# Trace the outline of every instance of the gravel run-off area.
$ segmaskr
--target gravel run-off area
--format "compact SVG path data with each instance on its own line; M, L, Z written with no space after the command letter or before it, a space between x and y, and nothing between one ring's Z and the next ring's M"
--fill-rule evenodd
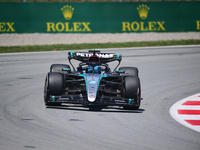
M179 32L175 33L125 33L105 34L65 34L61 33L53 34L46 33L42 34L41 33L27 34L0 34L0 46L14 46L33 45L43 45L64 44L70 44L91 43L110 43L125 42L129 42L150 41L156 41L177 40L199 39L200 39L200 32Z

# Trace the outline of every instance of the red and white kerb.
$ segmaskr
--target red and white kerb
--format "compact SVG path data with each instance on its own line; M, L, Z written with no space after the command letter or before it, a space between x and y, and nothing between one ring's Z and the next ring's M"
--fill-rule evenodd
M173 118L177 121L185 126L190 128L196 131L200 132L200 93L194 95L181 100L174 104L170 109L170 113Z

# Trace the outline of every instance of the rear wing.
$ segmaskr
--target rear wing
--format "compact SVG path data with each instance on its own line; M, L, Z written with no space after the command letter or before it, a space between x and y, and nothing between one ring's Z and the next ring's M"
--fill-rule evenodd
M114 72L118 66L119 66L122 59L122 55L121 54L113 53L102 53L98 50L90 50L87 52L70 52L68 53L68 57L69 61L72 66L74 71L75 71L75 69L71 62L71 59L74 59L80 61L84 63L88 62L89 57L93 55L97 55L100 59L100 63L104 64L107 63L115 61L118 61L119 62L117 66L115 67Z
M118 61L121 62L122 56L121 54L113 53L100 53L100 51L94 50L90 50L87 52L69 52L68 54L68 58L69 60L74 59L80 61L84 63L88 62L88 58L93 55L97 55L100 59L101 64L102 63L106 63L114 61Z

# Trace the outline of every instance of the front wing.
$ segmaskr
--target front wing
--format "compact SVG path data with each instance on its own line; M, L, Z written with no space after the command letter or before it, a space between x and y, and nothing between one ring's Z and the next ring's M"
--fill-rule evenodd
M134 105L135 103L134 99L133 99L114 97L97 96L95 101L94 102L90 102L87 100L87 96L75 95L63 95L61 96L50 96L49 101L47 102L54 103L63 103L74 104L91 105L96 105L113 106L121 106Z

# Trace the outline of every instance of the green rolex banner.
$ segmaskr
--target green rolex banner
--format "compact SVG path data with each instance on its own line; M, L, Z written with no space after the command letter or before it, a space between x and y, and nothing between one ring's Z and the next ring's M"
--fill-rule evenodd
M193 1L189 2L122 2L90 3L0 3L0 33L120 33L143 32L177 32L200 31L200 1Z

